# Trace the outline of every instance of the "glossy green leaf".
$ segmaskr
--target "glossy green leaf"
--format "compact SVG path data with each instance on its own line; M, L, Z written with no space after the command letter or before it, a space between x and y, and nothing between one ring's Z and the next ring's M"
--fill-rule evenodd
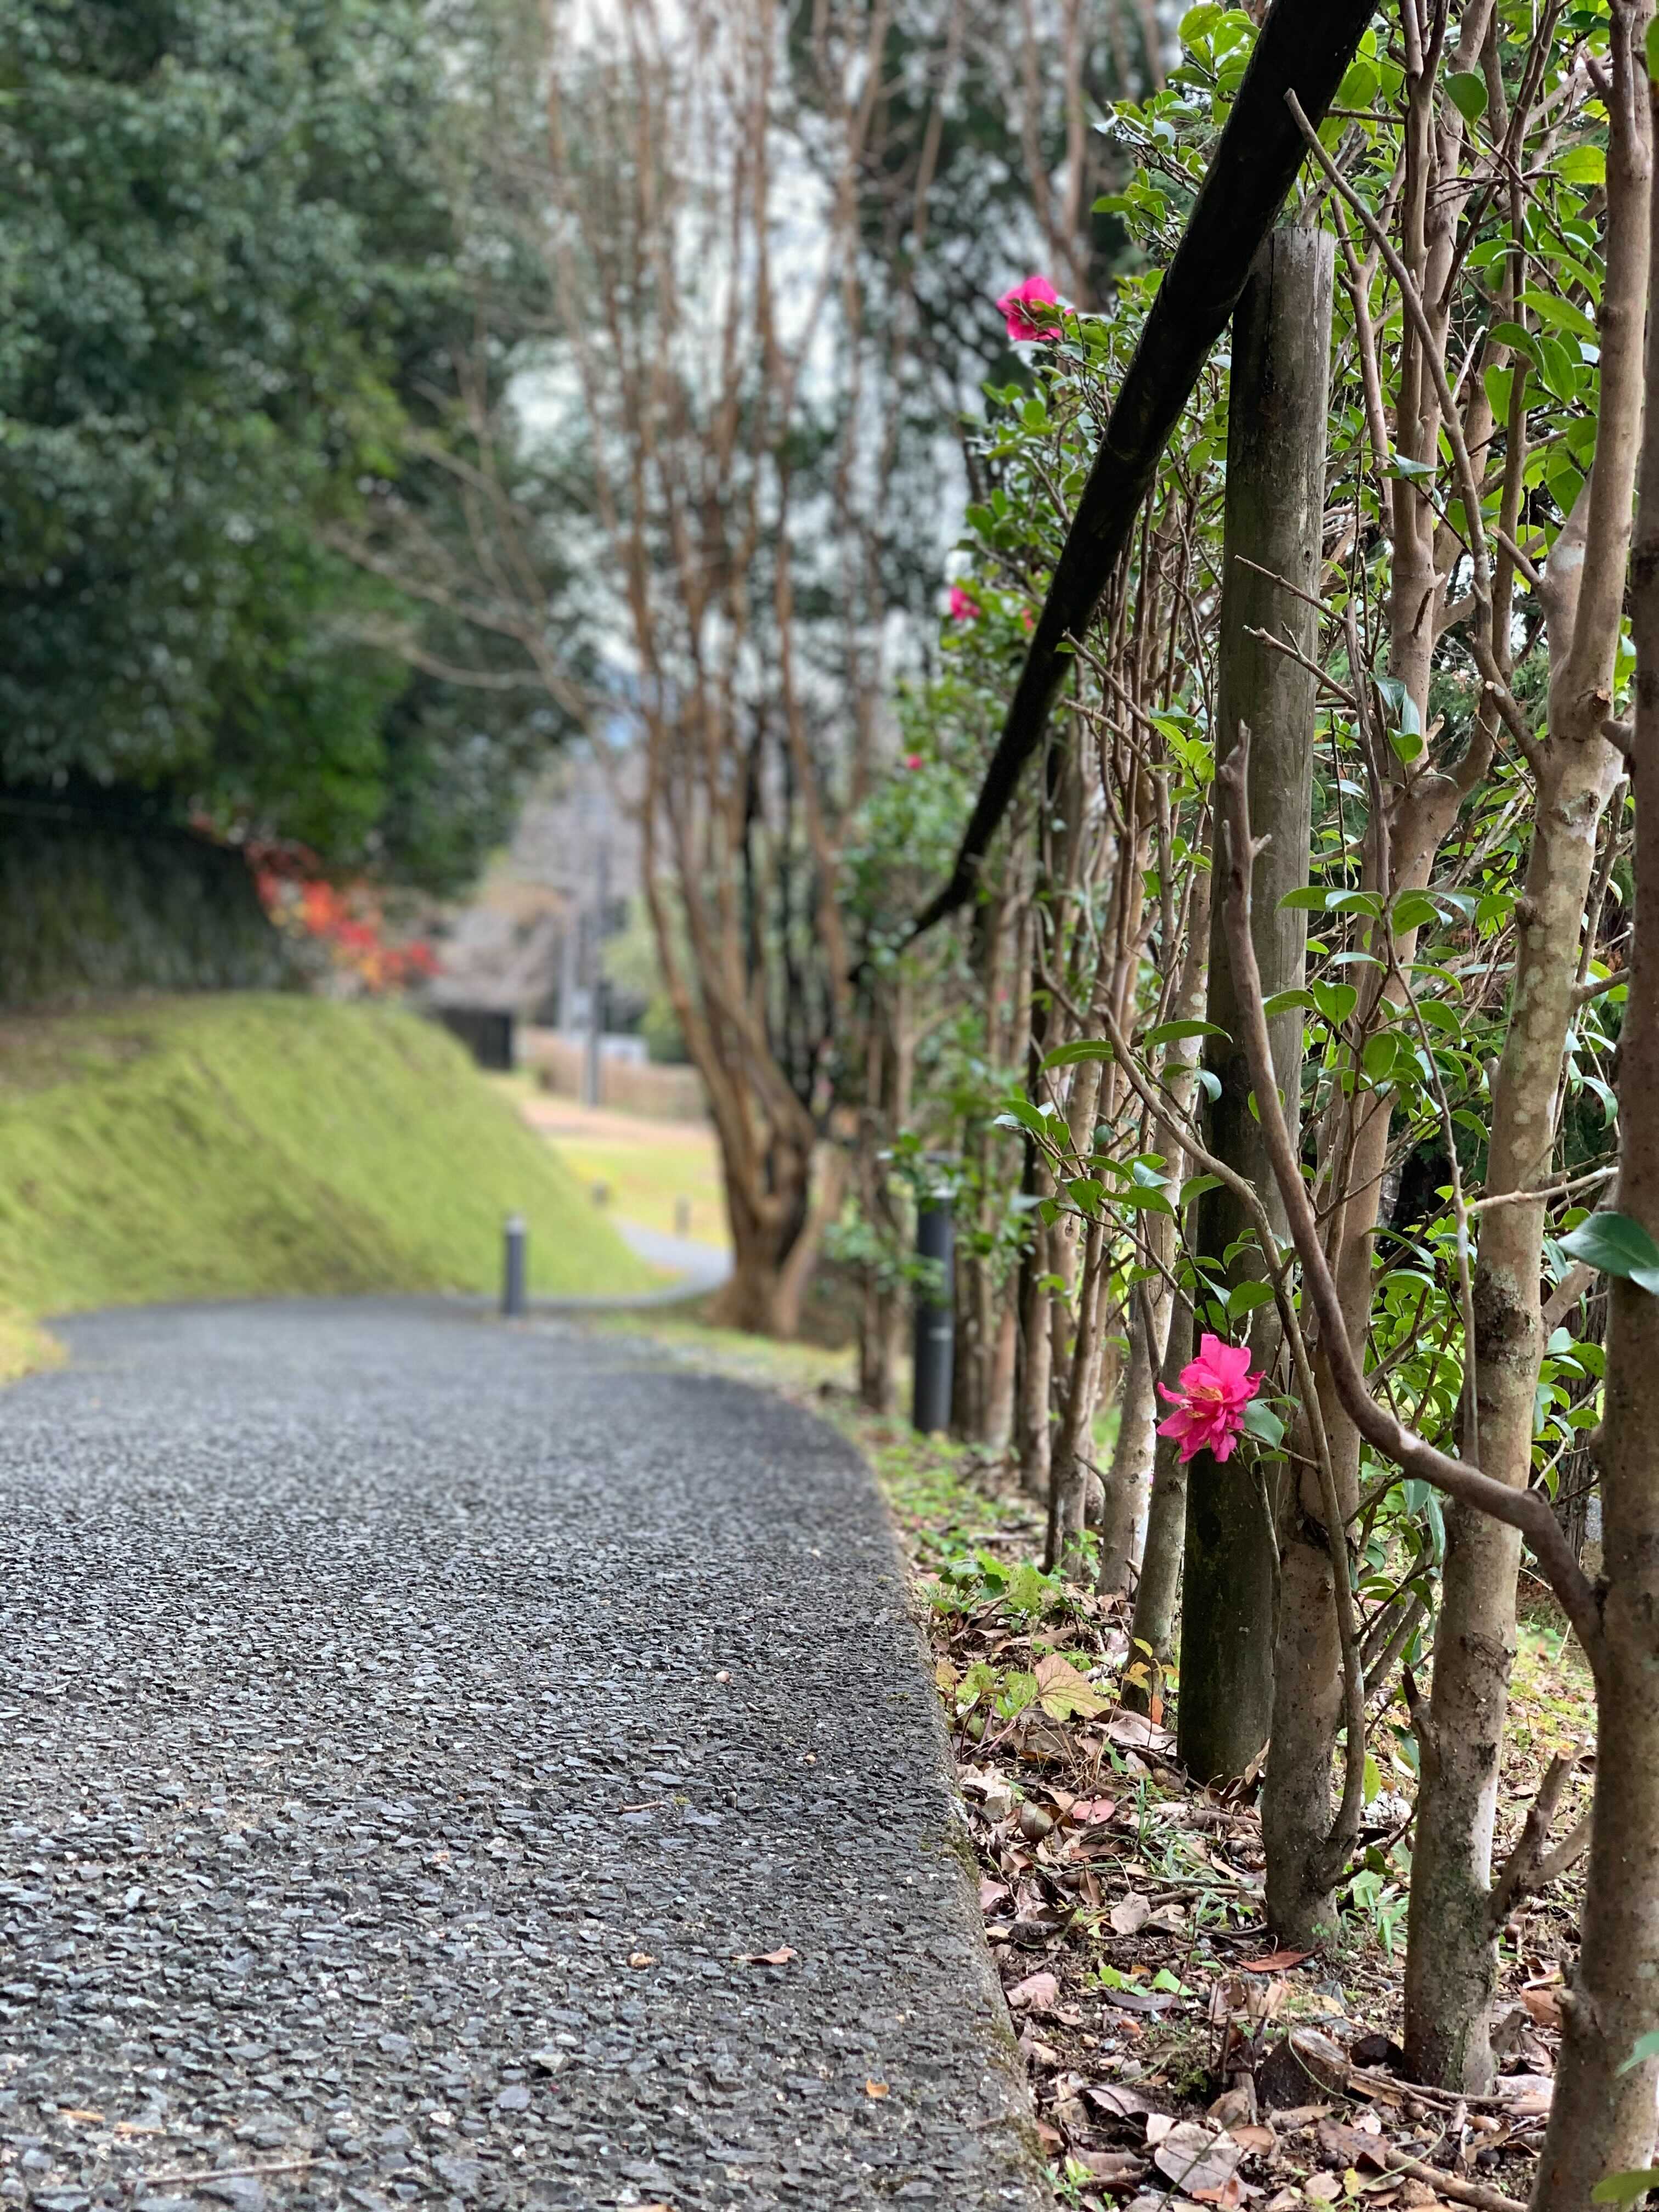
M1466 120L1473 124L1486 113L1488 102L1488 92L1485 78L1475 71L1460 71L1449 74L1444 82L1446 92Z
M1659 1246L1644 1226L1632 1218L1616 1212L1601 1212L1592 1214L1559 1241L1561 1251L1611 1277L1628 1280L1651 1294L1659 1295Z

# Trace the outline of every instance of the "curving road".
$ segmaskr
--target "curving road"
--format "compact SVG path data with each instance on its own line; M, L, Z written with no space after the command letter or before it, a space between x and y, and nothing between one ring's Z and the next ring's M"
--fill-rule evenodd
M182 2212L185 2206L538 2207L1037 2207L1028 2112L959 1857L937 1717L881 1508L862 1463L830 1431L783 1404L553 1323L511 1328L433 1307L345 1304L180 1310L96 1316L66 1325L74 1362L0 1398L0 2203Z

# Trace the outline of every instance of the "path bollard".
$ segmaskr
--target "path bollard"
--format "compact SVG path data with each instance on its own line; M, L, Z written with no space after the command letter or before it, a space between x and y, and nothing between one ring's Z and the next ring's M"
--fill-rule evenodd
M526 1278L527 1226L523 1216L515 1212L507 1218L504 1232L504 1269L501 1312L508 1317L522 1316L527 1310Z
M676 1199L674 1214L675 1236L684 1238L690 1237L691 1224L691 1210L690 1200L682 1195Z
M939 1188L921 1198L917 1219L916 1253L921 1260L936 1262L942 1279L942 1298L938 1304L922 1288L917 1291L914 1318L913 1428L923 1435L947 1429L951 1419L953 1378L953 1319L954 1226L951 1196L948 1189Z

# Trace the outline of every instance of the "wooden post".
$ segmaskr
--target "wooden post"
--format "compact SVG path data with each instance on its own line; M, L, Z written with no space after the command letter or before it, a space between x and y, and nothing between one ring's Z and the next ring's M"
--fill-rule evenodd
M1252 731L1249 799L1255 834L1272 838L1257 861L1252 932L1267 994L1299 987L1305 970L1306 915L1279 902L1308 881L1316 678L1249 632L1285 638L1311 660L1317 647L1317 614L1296 592L1318 597L1328 425L1334 252L1328 234L1281 228L1266 240L1234 316L1224 523L1218 761L1227 756L1242 721ZM1206 1453L1191 1462L1187 1500L1179 1727L1179 1753L1190 1771L1206 1781L1240 1776L1267 1742L1272 1722L1277 1559L1270 1505L1245 1455L1219 1465ZM1249 1103L1250 1085L1238 1034L1231 969L1218 897L1212 918L1207 1018L1228 1034L1206 1039L1206 1066L1221 1086L1206 1116L1209 1146L1254 1182L1276 1224L1284 1219ZM1249 1225L1237 1201L1224 1188L1205 1194L1198 1207L1198 1250L1218 1265ZM1292 1011L1271 1024L1275 1069L1292 1130L1297 1122L1303 1016ZM1251 1318L1259 1364L1277 1347L1273 1308L1264 1305ZM1239 1254L1225 1269L1232 1284L1265 1272L1255 1253Z

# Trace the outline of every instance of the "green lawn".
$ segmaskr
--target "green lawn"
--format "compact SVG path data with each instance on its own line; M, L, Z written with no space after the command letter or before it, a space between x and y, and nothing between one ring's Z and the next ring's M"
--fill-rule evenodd
M115 1011L9 1018L0 1030L0 1304L38 1315L121 1303L299 1293L493 1290L499 1282L501 1218L515 1208L530 1222L531 1289L538 1293L627 1294L655 1283L552 1153L439 1027L403 1010L275 994L240 994L137 1001Z

